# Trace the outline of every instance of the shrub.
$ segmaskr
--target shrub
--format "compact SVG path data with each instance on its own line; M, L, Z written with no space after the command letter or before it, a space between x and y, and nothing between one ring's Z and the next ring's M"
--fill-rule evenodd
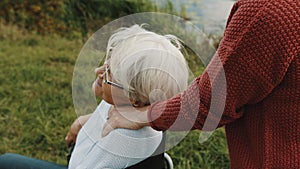
M105 24L114 19L127 15L140 12L153 11L157 11L157 7L149 0L95 0L91 1L79 0L37 0L33 1L29 0L16 0L12 1L8 0L2 0L0 3L0 21L1 21L7 24L14 24L21 28L24 28L30 31L35 31L42 35L51 34L58 34L64 36L71 37L79 33L85 38L89 32L93 32L95 31ZM168 3L166 7L159 11L166 11L170 13L174 13L171 3Z

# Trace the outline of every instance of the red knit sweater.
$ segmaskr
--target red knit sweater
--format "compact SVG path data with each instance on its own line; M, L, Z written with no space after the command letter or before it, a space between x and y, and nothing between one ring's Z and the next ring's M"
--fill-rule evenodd
M217 123L219 127L225 125L228 145L230 154L231 168L300 168L300 40L300 0L240 0L234 5L228 20L224 35L216 54L202 75L194 80L185 92L164 102L157 102L150 107L148 117L153 128L159 130L177 130L202 129L204 124L208 125L205 130L214 130L213 124ZM213 104L211 91L215 91L215 98L220 98L219 102L215 99ZM218 113L221 109L222 113L221 118L218 122ZM222 72L225 72L226 81L222 78ZM221 88L226 83L225 91ZM222 98L227 98L223 105ZM222 64L218 64L218 58L220 59Z

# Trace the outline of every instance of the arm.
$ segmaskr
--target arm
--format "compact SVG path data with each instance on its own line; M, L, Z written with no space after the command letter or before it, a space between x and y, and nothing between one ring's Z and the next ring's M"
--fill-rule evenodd
M69 131L66 136L65 139L67 146L70 147L72 143L76 143L76 139L79 132L83 125L87 122L90 117L91 117L92 113L90 114L84 115L77 118L72 124L69 130Z
M210 131L216 128L230 123L243 116L244 109L249 105L256 104L264 100L283 79L297 51L297 46L291 44L291 40L294 36L292 31L286 31L294 29L293 19L286 17L291 12L281 8L278 2L272 1L259 1L260 3L251 4L244 1L238 1L233 8L229 18L224 36L216 54L202 76L197 78L185 92L169 100L152 105L148 114L152 128L159 130L181 130L198 129ZM225 83L226 89L222 90ZM222 79L224 74L226 80Z
M275 1L257 0L258 3L248 3L248 1L238 1L234 6L231 12L224 35L217 52L203 74L194 81L185 92L165 101L152 104L148 112L148 119L149 123L137 123L122 117L115 111L112 111L111 119L108 122L110 129L103 130L104 136L113 129L122 127L135 129L132 126L142 127L150 124L153 129L160 130L184 130L197 129L212 130L218 127L228 124L243 116L244 109L249 105L258 103L268 96L276 86L280 83L289 67L290 64L296 54L297 46L291 46L290 40L295 38L292 31L286 31L296 29L291 18L286 17L290 12L280 8L280 4ZM143 111L143 117L147 116L147 112ZM274 16L274 9L277 9L276 14ZM145 117L142 121L148 121ZM225 75L225 80L222 76Z
M66 136L65 139L67 146L70 147L72 143L76 143L76 139L79 132L82 127L88 120L91 117L92 113L90 114L78 117L73 123L70 128L69 131ZM104 78L100 76L102 76L105 70L104 66L100 66L100 67L95 69L95 73L98 77L102 78ZM103 92L103 91L99 89L97 90L96 91L93 84L93 89L94 91L96 96L101 96Z

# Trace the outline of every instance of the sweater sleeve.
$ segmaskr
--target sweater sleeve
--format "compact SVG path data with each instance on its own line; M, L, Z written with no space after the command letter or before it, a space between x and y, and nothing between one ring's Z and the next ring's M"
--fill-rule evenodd
M228 20L224 36L215 55L206 69L201 76L195 79L186 91L168 100L154 103L149 109L148 114L148 119L152 128L159 130L173 130L177 131L195 129L201 129L206 131L210 131L216 128L230 123L243 116L244 108L248 105L255 104L264 100L282 80L297 50L297 44L294 39L293 31L297 31L297 27L292 20L291 13L281 6L281 1L255 0L253 1L238 1L233 7Z

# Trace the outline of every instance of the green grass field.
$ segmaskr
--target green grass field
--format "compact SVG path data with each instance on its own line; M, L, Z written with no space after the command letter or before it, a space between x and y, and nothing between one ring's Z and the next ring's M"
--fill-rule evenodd
M6 26L0 25L0 68L0 154L11 152L46 160L62 164L66 164L66 157L68 150L65 143L64 138L73 120L77 117L73 108L71 83L73 70L76 59L83 44L80 40L69 40L56 36L39 36L33 33L29 33L23 32L12 26ZM179 144L168 152L172 157L176 169L221 168L229 168L229 159L224 129L217 129L209 140L202 144L198 143L199 131L190 132L188 136Z

